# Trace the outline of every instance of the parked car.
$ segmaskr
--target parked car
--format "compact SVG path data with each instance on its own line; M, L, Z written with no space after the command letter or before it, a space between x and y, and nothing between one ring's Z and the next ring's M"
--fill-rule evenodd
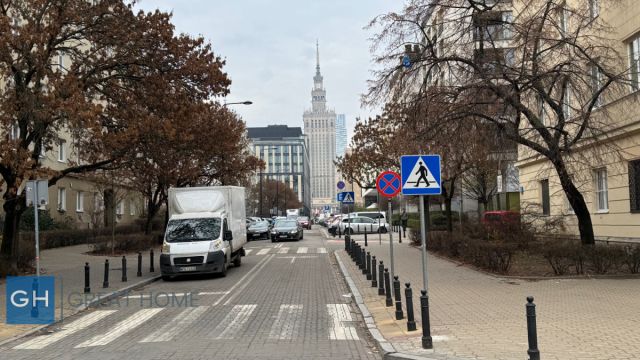
M380 225L379 226L378 221L364 216L357 217L343 217L339 224L340 229L342 233L347 234L356 234L363 233L366 231L369 233L386 233L390 225L385 222L380 221Z
M498 210L500 211L485 211L482 216L481 221L484 225L514 224L520 223L520 213L512 211Z
M309 217L303 216L301 216L297 218L298 225L299 223L303 229L307 229L310 230L312 225L310 220Z
M247 233L247 240L249 241L253 239L258 238L268 239L269 235L270 225L268 221L260 220L262 221L257 221L248 226Z
M386 213L382 211L365 211L363 212L358 212L350 213L351 218L352 217L367 217L375 220L380 219L380 223L386 223L387 221L386 217Z
M303 230L301 226L294 220L277 220L274 225L270 232L271 240L272 242L276 242L280 240L303 240Z

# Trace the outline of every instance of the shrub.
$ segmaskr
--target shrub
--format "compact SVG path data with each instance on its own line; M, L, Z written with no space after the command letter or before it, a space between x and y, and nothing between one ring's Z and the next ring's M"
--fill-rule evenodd
M44 231L58 229L68 228L68 224L60 222L56 222L50 215L49 211L39 211L38 216L39 230ZM21 231L34 231L35 220L34 211L34 207L29 207L22 214L20 218L20 222L19 227Z
M547 261L551 267L555 275L564 275L568 274L571 267L574 267L576 274L582 274L584 271L584 251L580 243L572 241L566 241L555 239L543 242L541 251L543 256Z
M622 247L614 245L595 245L587 248L586 253L593 270L597 274L606 274L613 268L617 269L624 262L625 252Z
M630 273L635 274L640 273L640 245L635 244L625 247L625 255L623 261L627 267Z
M94 243L90 245L91 253L96 254L110 254L112 250L112 240L113 242L113 250L117 253L123 253L147 250L153 246L155 235L151 234L147 235L143 234L120 234L112 238L112 236L99 236Z

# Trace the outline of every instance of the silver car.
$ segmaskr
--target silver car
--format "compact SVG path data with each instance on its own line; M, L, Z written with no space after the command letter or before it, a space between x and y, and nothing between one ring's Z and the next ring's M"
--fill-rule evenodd
M339 226L342 233L347 234L360 234L365 232L370 233L378 233L376 232L386 233L389 225L385 222L381 222L378 226L378 221L364 216L357 217L353 217L349 218L345 217L341 220Z

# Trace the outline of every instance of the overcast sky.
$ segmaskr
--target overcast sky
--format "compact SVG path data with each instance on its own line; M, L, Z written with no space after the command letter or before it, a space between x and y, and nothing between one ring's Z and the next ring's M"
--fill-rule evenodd
M231 93L227 98L227 102L250 100L255 103L249 106L233 105L249 126L265 126L271 124L283 124L302 127L302 112L311 106L312 78L315 72L315 43L319 39L321 70L327 92L328 106L337 112L346 114L350 135L356 118L371 116L377 111L361 107L359 95L366 91L366 82L372 68L368 37L372 35L370 31L363 29L374 16L401 8L402 4L400 0L142 0L140 6L146 10L159 9L173 12L173 21L178 31L196 35L202 35L213 44L214 51L227 60L226 70L232 80Z

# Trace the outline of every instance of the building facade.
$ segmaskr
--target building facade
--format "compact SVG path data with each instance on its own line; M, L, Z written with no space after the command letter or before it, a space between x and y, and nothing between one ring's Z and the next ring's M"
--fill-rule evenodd
M323 84L323 78L320 71L319 51L317 46L317 56L316 73L313 79L314 83L312 91L312 107L303 113L304 132L308 139L311 168L311 205L315 210L328 205L332 207L336 207L336 170L334 162L336 158L336 112L327 108L326 91Z
M336 118L336 156L340 157L345 155L348 143L347 131L346 120L345 114L338 114Z
M571 176L585 199L590 213L596 240L640 242L640 51L640 8L636 0L625 0L620 2L590 1L592 14L598 17L608 25L612 32L606 35L611 41L609 45L623 58L623 67L619 71L628 75L628 87L614 94L604 93L601 102L592 114L593 121L602 125L606 132L600 135L600 141L586 146L577 146L573 156L577 159L571 170ZM518 163L521 185L521 206L536 205L538 214L551 219L563 219L564 232L575 237L579 234L577 219L563 191L558 177L550 162L537 156L527 149L520 146ZM582 4L575 1L567 1L567 9L564 15L570 27L573 14L571 8ZM573 108L573 102L569 99L567 108ZM597 72L592 77L597 78Z
M251 151L265 163L265 168L257 174L254 183L259 184L261 180L276 180L284 183L297 194L299 200L303 205L305 214L309 214L311 205L310 166L307 139L300 127L289 127L285 125L270 125L266 127L251 127L247 128Z

